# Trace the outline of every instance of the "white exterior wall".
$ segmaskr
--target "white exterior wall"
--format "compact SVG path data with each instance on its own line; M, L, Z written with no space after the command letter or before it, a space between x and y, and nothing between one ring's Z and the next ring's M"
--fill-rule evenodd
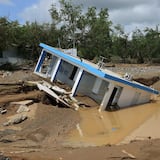
M122 108L124 107L131 106L139 104L145 103L150 101L150 93L142 91L142 90L134 88L127 86L123 86L123 89L120 97L118 103L119 107Z
M135 101L133 103L134 96L135 98L136 90L132 89L129 87L124 87L121 94L119 99L118 102L119 107L122 107L120 108L124 107L136 104Z
M109 82L103 80L100 87L98 92L97 93L96 95L92 90L91 97L96 100L99 104L101 103L106 92L108 90Z
M106 91L100 106L100 111L103 110L105 110L107 107L107 105L109 101L111 95L114 87L114 84L113 83L109 83L108 88Z
M80 83L79 87L77 91L85 95L89 96L92 91L92 89L94 85L94 83L96 79L96 77L86 72L84 72L83 76Z
M79 92L85 95L90 97L96 101L96 102L100 104L103 99L105 93L108 88L108 84L110 84L106 81L102 80L91 74L86 72L84 72L84 73L79 86L78 91ZM98 79L101 81L101 84L97 83ZM95 90L96 86L95 86L96 84L98 89L97 89L95 93Z
M137 103L140 104L146 103L150 101L151 95L151 94L147 92L143 92L143 90L140 95L140 97Z
M77 93L78 92L85 95L90 97L96 101L96 102L100 104L103 99L105 93L108 88L108 82L101 79L91 74L84 71L84 74L83 72L82 77L79 85L77 89ZM66 62L62 61L62 62L58 71L56 78L56 80L59 80L64 83L70 86L70 87L74 87L73 86L78 75L79 68L77 71L73 80L70 79L70 76L73 70L74 66ZM98 88L95 94L95 91L96 85L95 87L96 84L99 89ZM99 80L102 82L100 84L96 82Z

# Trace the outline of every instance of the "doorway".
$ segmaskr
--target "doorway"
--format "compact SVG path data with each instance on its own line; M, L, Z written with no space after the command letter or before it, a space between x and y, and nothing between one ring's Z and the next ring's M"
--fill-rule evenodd
M79 67L74 66L71 74L69 78L72 80L74 80L74 78L77 72L78 68Z
M118 104L117 104L121 94L123 88L119 86L115 86L113 89L112 93L109 99L108 103L106 107L106 110L115 110L119 109L119 108Z

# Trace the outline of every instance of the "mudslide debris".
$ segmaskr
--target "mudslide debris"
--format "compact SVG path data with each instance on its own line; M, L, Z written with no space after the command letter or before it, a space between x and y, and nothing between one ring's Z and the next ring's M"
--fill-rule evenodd
M80 102L74 98L70 96L71 92L67 92L66 90L55 85L51 85L51 84L45 81L42 81L37 83L37 88L38 86L39 90L43 91L49 95L51 97L56 100L57 103L69 108L74 108L72 109L78 110L80 106L79 107Z

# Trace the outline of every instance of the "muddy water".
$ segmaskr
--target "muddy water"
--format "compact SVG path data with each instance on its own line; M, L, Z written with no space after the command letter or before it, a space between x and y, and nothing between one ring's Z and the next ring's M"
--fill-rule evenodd
M145 137L160 138L160 130L159 126L160 120L160 102L159 100L155 103L150 103L143 105L126 109L121 110L114 112L100 112L95 108L83 109L79 110L80 115L81 117L81 121L80 123L76 125L76 129L70 132L69 136L65 139L64 145L81 146L98 146L108 144L118 144L122 142L127 142L138 137Z

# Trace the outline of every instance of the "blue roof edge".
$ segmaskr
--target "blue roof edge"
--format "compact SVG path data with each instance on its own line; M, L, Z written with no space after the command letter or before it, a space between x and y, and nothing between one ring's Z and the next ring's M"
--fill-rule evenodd
M52 53L57 55L63 59L67 60L67 61L79 66L83 67L84 69L85 70L90 72L99 77L111 80L131 86L135 88L136 88L149 92L153 94L158 94L156 95L160 94L160 91L156 90L152 88L136 82L127 80L123 78L114 76L109 74L105 73L97 68L94 67L89 65L90 64L87 64L79 59L77 59L73 57L63 53L63 52L50 46L43 43L42 44L41 42L39 46L47 50Z

